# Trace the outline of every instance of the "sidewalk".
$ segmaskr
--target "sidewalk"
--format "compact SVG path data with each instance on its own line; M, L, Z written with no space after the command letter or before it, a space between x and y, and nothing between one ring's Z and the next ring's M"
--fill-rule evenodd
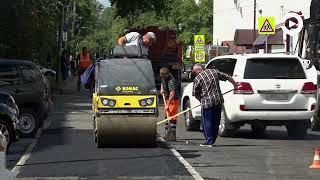
M61 83L61 88L58 87L57 84L53 85L52 95L53 94L72 94L74 95L82 93L89 93L89 91L83 87L81 89L79 93L77 90L77 78L76 76L73 80L71 76L69 76L68 79Z

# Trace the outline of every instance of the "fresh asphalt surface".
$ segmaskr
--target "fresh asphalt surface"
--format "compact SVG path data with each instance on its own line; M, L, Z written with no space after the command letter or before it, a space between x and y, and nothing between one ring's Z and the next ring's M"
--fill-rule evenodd
M89 95L84 93L69 95L57 95L54 99L55 106L54 111L48 119L50 126L43 131L30 157L21 168L17 178L26 179L58 179L98 179L126 178L131 179L193 179L189 172L185 168L163 143L159 142L156 148L145 148L141 149L135 148L125 149L117 148L97 149L93 141L92 128L92 116ZM214 148L203 148L198 145L203 142L203 136L201 132L185 132L184 127L183 117L179 117L177 142L172 143L173 147L191 164L204 179L225 179L254 180L267 179L292 180L309 179L316 180L320 179L320 170L307 168L312 164L315 149L320 143L320 132L310 132L306 140L288 140L285 128L276 127L268 129L266 137L262 139L255 139L247 128L243 128L232 138L219 138ZM7 164L11 170L26 150L33 139L23 139L13 144L7 155ZM163 127L158 127L159 134L163 136Z
M40 138L29 159L23 166L18 174L18 178L35 177L63 177L67 179L72 177L76 178L93 179L130 178L153 179L151 178L170 179L192 179L190 174L165 145L164 143L159 142L156 148L131 148L127 149L115 148L97 149L93 140L92 121L92 117L90 101L90 97L86 95L80 94L80 96L55 96L55 109L49 119L52 122L48 129L44 129Z

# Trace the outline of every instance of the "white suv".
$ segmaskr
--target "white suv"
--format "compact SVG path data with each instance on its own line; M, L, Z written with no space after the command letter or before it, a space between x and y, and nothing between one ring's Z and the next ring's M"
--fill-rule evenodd
M303 138L306 134L311 119L315 112L316 106L316 92L317 88L313 80L309 78L299 58L295 56L267 54L253 54L249 55L238 55L222 56L212 59L206 66L207 69L215 68L231 76L241 85L239 89L233 92L224 95L225 101L220 123L219 132L220 136L230 136L237 129L246 124L250 124L255 135L262 136L267 126L280 126L285 125L288 131L288 135L295 138ZM186 129L190 131L195 130L199 130L201 115L201 107L185 113L185 119ZM192 96L193 82L185 86L181 101L183 110L197 105L201 103ZM233 88L232 83L220 81L221 91L226 92Z

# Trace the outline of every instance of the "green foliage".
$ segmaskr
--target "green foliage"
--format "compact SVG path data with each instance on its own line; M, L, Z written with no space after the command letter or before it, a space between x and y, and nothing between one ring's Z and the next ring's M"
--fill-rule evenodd
M28 59L36 61L40 63L45 63L48 57L55 62L58 55L58 38L57 34L61 26L61 13L63 2L69 2L68 10L66 10L66 19L70 28L68 35L67 49L71 52L80 51L82 46L87 46L92 53L98 50L105 52L109 52L111 48L116 44L116 40L123 34L126 29L142 26L157 26L168 27L177 31L179 39L185 46L193 43L193 34L204 34L208 43L212 38L212 0L201 0L198 7L193 0L110 0L112 6L105 8L95 0L21 0L17 1L9 0L0 0L0 58L13 58ZM73 12L73 5L75 5L75 12Z
M139 0L130 1L130 2L123 0L110 0L111 3L115 9L115 14L113 26L118 26L113 30L118 30L118 33L120 33L119 27L129 29L134 27L143 26L161 26L168 27L177 31L179 39L185 46L188 45L193 44L193 35L198 34L205 34L207 43L211 42L212 36L212 4L213 6L212 0L201 0L198 6L194 0L147 0L143 1ZM121 19L125 19L129 22L127 24L123 23L117 25L118 22L124 22L119 20L119 16Z
M0 57L7 58L32 59L37 59L38 62L41 59L46 59L48 54L56 46L55 39L56 27L58 22L57 19L59 13L59 2L55 0L14 1L6 0L0 3L0 43Z
M117 15L122 17L126 17L130 16L135 17L144 12L148 12L151 11L155 12L159 15L163 13L163 11L165 11L167 7L167 4L171 2L170 0L129 0L131 1L125 0L110 0L112 7L113 5L116 9L116 13Z

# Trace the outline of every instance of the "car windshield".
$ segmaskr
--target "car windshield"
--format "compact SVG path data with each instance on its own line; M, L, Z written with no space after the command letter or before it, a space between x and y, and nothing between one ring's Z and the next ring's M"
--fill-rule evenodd
M100 63L98 67L98 79L99 83L97 88L100 89L100 93L139 93L147 93L156 92L155 87L155 83L152 66L150 61L146 60L132 59L113 59L109 60L106 60Z
M11 85L17 83L19 77L17 69L12 65L8 64L0 64L0 86Z
M305 79L306 77L305 73L299 60L300 59L292 58L287 58L283 59L279 58L271 58L273 59L267 58L260 58L258 59L248 59L246 65L244 76L245 79Z

